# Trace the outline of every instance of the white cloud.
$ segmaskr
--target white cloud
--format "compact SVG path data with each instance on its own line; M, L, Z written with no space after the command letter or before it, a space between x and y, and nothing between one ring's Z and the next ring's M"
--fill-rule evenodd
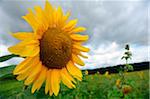
M104 67L112 65L115 65L119 63L120 58L122 54L122 52L119 47L118 44L117 44L114 42L110 43L112 44L107 45L107 48L106 45L102 45L98 47L100 48L95 49L91 49L92 53L93 54L88 55L89 57L89 59L84 61L87 63L85 67L82 67L82 69L88 68L91 69L95 67L95 68Z
M20 63L20 62L24 60L25 59L19 57L17 58L13 58L7 61L0 63L0 67L3 67L12 65L16 65Z
M89 69L98 68L110 66L114 66L120 64L125 64L125 61L123 60L121 60L122 55L123 57L124 52L124 48L120 48L118 44L115 42L110 43L112 44L107 45L107 47L103 45L102 44L99 48L95 49L91 49L92 53L93 54L88 55L90 59L86 60L87 59L83 60L87 63L85 67L79 67L82 69ZM130 63L141 62L146 61L150 61L148 57L148 47L150 50L150 46L146 47L148 46L141 46L139 47L135 45L130 45L132 54L132 59L128 62Z

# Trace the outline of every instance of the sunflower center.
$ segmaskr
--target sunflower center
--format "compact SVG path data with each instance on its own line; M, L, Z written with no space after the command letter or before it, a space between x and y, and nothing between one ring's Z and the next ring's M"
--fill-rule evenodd
M66 65L70 59L71 57L72 41L68 34L66 33L61 32L63 31L56 29L58 28L49 28L44 34L41 40L40 41L40 59L42 62L42 64L49 68L60 69L66 66Z

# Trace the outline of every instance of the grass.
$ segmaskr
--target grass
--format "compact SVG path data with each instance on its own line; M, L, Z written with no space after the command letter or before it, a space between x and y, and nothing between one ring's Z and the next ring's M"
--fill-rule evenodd
M45 95L44 90L44 86L37 92L35 94L31 94L31 86L30 86L26 89L23 88L23 82L21 81L17 81L14 76L10 74L6 74L6 75L1 76L0 81L0 99L48 99L46 98L51 99L120 99L121 95L122 95L115 85L116 80L120 77L119 76L118 74L114 74L107 76L98 74L90 75L84 75L83 80L82 82L77 82L76 87L76 89L69 89L65 86L61 84L61 89L59 94L57 97L55 96L50 97L49 95ZM130 93L123 98L128 99L149 99L149 70L145 70L145 71L134 72L128 73L125 74L126 82L131 85L132 89L131 93ZM1 70L0 71L2 74Z

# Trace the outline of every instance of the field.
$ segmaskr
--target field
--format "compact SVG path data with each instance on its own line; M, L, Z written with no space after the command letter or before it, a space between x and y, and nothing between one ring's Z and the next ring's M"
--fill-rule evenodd
M83 73L84 74L83 81L81 82L77 82L76 87L76 89L69 89L63 85L61 85L61 89L59 94L57 97L55 96L50 97L49 95L45 95L44 90L44 86L37 92L35 94L31 94L30 89L31 91L31 86L27 87L28 88L23 87L23 82L18 82L12 74L10 74L13 68L13 65L12 67L6 68L2 70L1 68L0 71L0 99L45 99L70 99L122 99L120 98L129 99L149 99L149 70L141 71L137 72L125 73L126 82L130 84L132 88L131 92L124 96L122 95L122 91L116 87L116 81L119 77L119 75L117 74L105 75L97 74L99 73L92 75L85 75L84 71Z

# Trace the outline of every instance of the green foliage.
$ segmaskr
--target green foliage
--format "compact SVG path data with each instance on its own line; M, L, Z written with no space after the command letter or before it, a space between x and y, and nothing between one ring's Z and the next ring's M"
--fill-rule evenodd
M0 68L0 78L5 77L6 76L7 78L7 74L8 75L12 74L12 72L16 65L11 65L9 66L5 66L7 67Z
M125 64L124 70L125 69L127 71L133 71L134 70L133 66L129 64Z
M12 68L13 70L14 66L8 66L10 67L1 68L0 71L1 76L0 79L0 99L121 99L119 98L123 95L122 92L118 89L117 89L115 85L116 79L117 79L119 78L119 74L114 74L110 75L109 74L110 78L108 78L105 76L97 73L93 75L84 75L83 80L82 82L77 82L76 87L75 89L70 89L65 86L62 83L60 92L58 96L54 96L50 97L49 95L45 95L44 90L44 84L42 87L39 91L34 93L35 94L31 94L31 86L30 86L25 89L22 81L18 81L14 78L16 77L12 75ZM149 70L148 70L141 72L142 71L138 72L126 73L125 76L127 84L129 84L131 85L133 89L132 92L125 96L124 99L148 99L149 95ZM11 74L9 74L5 72L9 72ZM7 75L3 75L3 73L5 74Z
M126 50L130 50L129 44L126 44L125 48Z
M129 71L133 71L133 69L134 69L132 65L128 64L128 60L131 59L132 53L131 53L129 44L128 43L125 47L125 50L124 54L121 59L125 59L126 63L124 67L125 68L120 68L119 73L119 78L120 79L116 80L116 87L118 90L118 94L117 95L121 94L120 97L120 98L124 98L128 95L127 94L131 93L131 91L133 87L132 88L131 83L129 83L125 76L125 72L126 73Z
M126 61L127 64L128 59L131 59L132 55L131 51L130 53L130 48L128 43L125 47L125 51L124 54L121 59L125 59Z
M11 55L8 55L0 57L0 62L3 62L8 60L14 57L18 57L20 56L13 54L9 54Z

